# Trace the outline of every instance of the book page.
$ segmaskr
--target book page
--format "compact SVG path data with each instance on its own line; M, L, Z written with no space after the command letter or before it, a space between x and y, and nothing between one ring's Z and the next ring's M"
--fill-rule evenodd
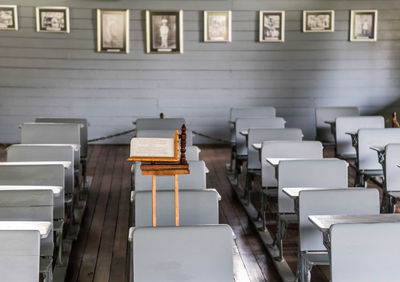
M132 157L174 157L174 138L134 138L131 140L130 155Z

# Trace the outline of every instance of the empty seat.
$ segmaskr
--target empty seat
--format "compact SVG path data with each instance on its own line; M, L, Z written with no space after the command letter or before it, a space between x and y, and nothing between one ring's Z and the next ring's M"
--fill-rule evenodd
M400 223L396 222L392 223L354 224L337 224L332 226L330 231L331 243L331 274L332 282L350 282L354 281L373 282L379 281L394 282L399 280L398 273L398 255L400 251L399 237L400 231Z
M383 147L390 143L400 143L400 129L396 128L385 128L383 129L360 129L358 132L358 136L357 165L358 163L357 172L358 172L357 179L358 183L362 186L366 183L366 179L370 176L377 175L382 175L383 173L381 164L379 163L376 151L370 149L373 146L379 146Z
M335 143L334 136L333 136L329 125L324 122L329 121L335 121L337 117L352 116L359 116L360 114L358 107L319 107L315 109L316 129L316 140L320 141L324 143Z
M74 150L72 145L66 145L56 144L52 145L30 144L17 144L11 146L7 148L7 161L10 162L48 161L64 161L71 162L71 167L65 170L65 194L72 194L74 190Z
M157 282L161 281L188 282L233 282L232 229L226 225L211 225L209 226L173 227L147 227L135 228L133 232L133 282Z
M186 149L186 159L189 160L199 160L199 155L201 151L198 146L187 146Z
M53 194L52 190L24 190L0 190L0 220L5 221L44 221L53 224ZM46 238L42 238L40 242L40 255L47 258L46 260L42 260L42 265L40 267L44 274L51 278L51 260L54 251L53 236L53 228L51 227L50 233Z
M21 129L21 144L80 144L80 134L81 126L80 124L66 123L25 123L20 125ZM74 164L75 169L79 169L80 165L80 150L75 151Z
M12 282L16 281L21 282L39 282L40 245L40 233L36 230L11 231L7 230L0 230L0 254L0 271L1 281L8 282Z
M390 201L391 199L394 200L400 198L400 169L398 166L400 163L400 144L387 144L385 150L385 164L384 162L385 169L384 174L385 172L384 179L384 189L382 205L386 211L392 211L394 202Z
M236 122L235 137L236 135L236 156L247 156L247 150L246 137L240 134L241 131L247 131L250 129L259 129L264 128L262 129L284 128L286 121L282 118L278 118L272 117L270 118L245 118L237 119Z
M298 266L301 273L302 281L310 281L310 273L313 265L329 265L330 259L327 251L323 243L323 237L321 232L309 221L308 216L313 215L349 215L376 214L380 214L379 197L379 192L375 189L324 189L326 190L306 191L301 191L299 195L299 249L300 253Z
M38 123L73 123L81 125L80 128L80 132L81 158L87 158L88 154L88 128L89 124L86 118L69 118L47 117L40 117L35 120Z
M29 185L58 186L62 187L61 195L55 199L54 206L54 219L61 221L64 219L64 184L65 178L63 165L59 164L33 164L28 162L24 163L16 163L4 162L0 164L0 185Z
M212 224L219 224L218 201L219 194L213 189L208 190L184 190L179 192L180 225L182 226ZM157 194L156 204L157 202L157 226L175 226L175 208L174 191L159 191ZM137 191L135 194L135 222L134 226L139 227L148 226L152 226L152 191Z
M179 175L179 190L192 189L199 189L203 190L206 189L206 167L204 161L188 161L189 166L190 174L184 175ZM136 165L135 169L133 185L134 185L134 190L139 191L152 191L152 175L142 175L140 170L140 166ZM174 190L174 176L163 176L156 178L156 184L157 190Z
M356 132L362 128L385 128L385 122L383 116L356 116L354 117L340 117L336 118L336 152L337 156L347 158L356 158L356 150L352 145L352 141L350 136L345 132Z
M263 142L262 149L262 155L261 159L262 167L262 187L277 187L277 180L275 177L275 170L266 160L266 158L293 158L316 159L323 159L323 148L322 144L318 141L305 141L301 142L297 141L286 141L267 141Z
M302 141L303 137L302 129L291 128L271 129L249 129L248 142L248 169L253 170L257 170L261 169L261 165L259 151L255 149L252 145L256 143L262 143L265 141L275 141L273 140L286 141L290 140L293 141Z

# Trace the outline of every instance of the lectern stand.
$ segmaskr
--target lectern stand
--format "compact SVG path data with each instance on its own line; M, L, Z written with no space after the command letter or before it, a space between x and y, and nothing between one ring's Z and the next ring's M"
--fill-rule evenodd
M179 136L179 130L175 130L174 139L162 138L133 138L131 141L131 156L126 161L142 162L141 167L141 171L143 175L152 175L152 226L155 228L157 224L156 219L156 207L156 177L174 176L175 206L175 225L179 227L179 186L178 175L189 174L189 169L186 157L186 128L184 124L181 129L181 133ZM180 140L180 149L179 146L179 138Z

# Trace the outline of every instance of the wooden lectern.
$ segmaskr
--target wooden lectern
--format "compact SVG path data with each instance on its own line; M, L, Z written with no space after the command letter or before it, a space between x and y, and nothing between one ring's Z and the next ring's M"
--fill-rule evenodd
M175 225L179 227L179 190L178 175L190 173L188 164L186 158L186 126L182 124L181 133L180 135L178 130L175 131L174 138L133 138L131 141L131 148L130 157L126 161L141 162L141 171L143 175L152 175L152 223L153 227L156 227L156 176L174 176L175 180L174 188L175 192ZM179 139L180 141L180 149L179 146Z

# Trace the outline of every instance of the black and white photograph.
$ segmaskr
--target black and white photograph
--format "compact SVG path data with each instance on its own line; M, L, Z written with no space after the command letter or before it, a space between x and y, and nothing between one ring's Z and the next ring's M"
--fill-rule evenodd
M350 41L377 41L377 10L352 10L351 13L351 24Z
M231 42L232 33L231 30L231 11L204 11L204 42Z
M259 31L259 42L284 42L285 22L285 11L260 11L260 17L259 22L260 20Z
M303 32L334 32L335 12L332 10L316 10L312 11L303 11Z
M97 9L97 52L120 53L129 53L129 10L119 10L101 9Z
M147 48L147 53L183 53L183 29L182 10L174 11L152 11L146 10L146 22Z
M69 21L69 7L36 7L36 20L37 32L63 32L68 33L70 32Z
M18 30L18 23L17 10L17 6L15 5L0 5L0 30Z

